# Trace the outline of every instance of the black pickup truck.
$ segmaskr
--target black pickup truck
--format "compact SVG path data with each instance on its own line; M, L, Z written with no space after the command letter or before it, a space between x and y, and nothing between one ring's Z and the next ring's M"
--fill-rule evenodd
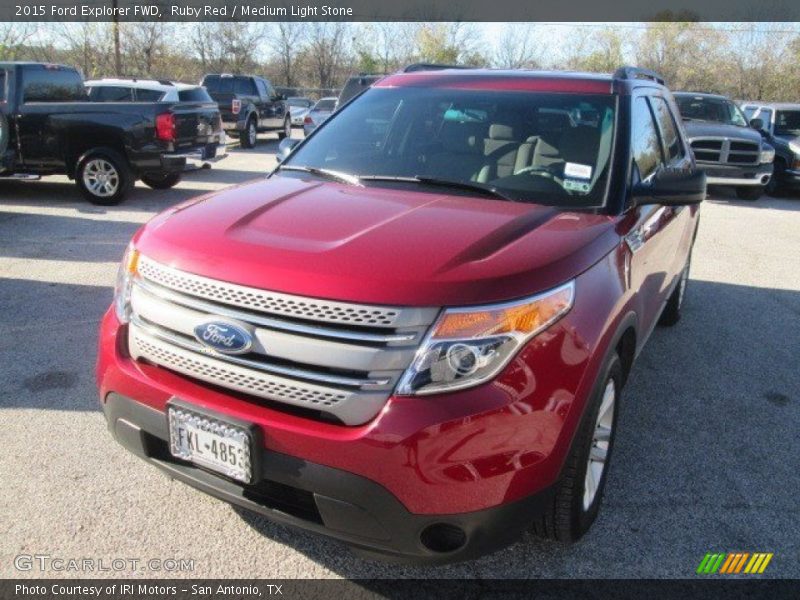
M764 192L771 180L773 172L774 148L764 140L759 132L750 125L740 108L727 97L716 94L689 92L675 92L674 96L680 112L688 138L698 166L706 172L708 185L733 186L738 198L745 200L757 200Z
M166 189L178 183L188 160L210 161L216 156L222 135L220 112L213 102L139 102L97 103L88 101L81 74L72 67L28 62L0 62L0 177L63 174L74 180L85 197L92 203L106 205L118 204L137 179L155 189Z
M206 74L201 82L211 96L217 103L222 116L224 129L239 136L241 148L252 148L256 145L258 132L276 131L279 139L291 136L291 119L285 96L277 92L269 81L260 77L248 75L216 74Z

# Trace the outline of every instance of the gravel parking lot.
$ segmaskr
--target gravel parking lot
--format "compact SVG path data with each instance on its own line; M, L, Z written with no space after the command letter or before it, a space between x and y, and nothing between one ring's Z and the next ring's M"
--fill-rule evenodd
M435 568L398 567L354 558L339 543L269 523L169 479L113 443L98 406L93 374L98 320L111 301L116 265L132 233L156 212L195 195L261 176L273 163L277 143L270 134L253 150L231 149L231 155L212 169L192 172L173 191L153 191L139 184L123 205L106 209L84 203L74 185L61 176L37 182L0 181L0 516L0 577L80 576L76 573L17 572L12 563L17 554L44 554L67 558L194 559L194 572L126 571L110 575L224 577L675 577L690 577L706 552L775 552L767 577L800 577L800 509L796 498L800 485L800 359L800 198L763 198L753 204L734 200L732 190L716 190L704 205L683 320L673 329L657 329L634 368L621 411L617 444L603 511L593 530L579 543L570 547L527 537L513 547L471 563Z

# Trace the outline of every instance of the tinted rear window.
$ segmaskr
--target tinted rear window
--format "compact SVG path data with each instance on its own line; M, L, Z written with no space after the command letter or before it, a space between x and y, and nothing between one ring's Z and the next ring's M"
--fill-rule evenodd
M162 100L165 94L166 93L159 90L145 89L136 89L136 95L137 101L144 102L157 102Z
M23 68L23 102L60 102L83 101L88 99L81 76L75 70L58 67L48 67L35 65Z
M89 99L96 102L133 102L132 89L128 87L112 86L92 86L89 91Z
M254 83L250 77L239 76L223 77L216 75L204 77L202 84L210 94L226 94L257 95Z
M315 110L328 111L333 111L336 103L335 100L321 100L317 102L314 108Z
M0 71L0 102L5 102L7 97L6 90L6 71Z
M179 101L186 102L207 102L212 100L204 88L199 87L190 89L180 90L178 94Z

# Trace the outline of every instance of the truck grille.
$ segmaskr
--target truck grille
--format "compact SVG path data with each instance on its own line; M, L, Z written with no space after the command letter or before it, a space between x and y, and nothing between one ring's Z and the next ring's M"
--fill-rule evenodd
M403 372L411 362L423 336L439 312L437 308L410 308L354 304L302 297L256 289L194 275L165 266L141 256L131 298L132 315L129 331L129 348L133 357L195 379L257 398L327 413L346 425L357 425L374 417L384 404ZM246 354L229 355L218 352L199 342L194 335L194 327L211 321L235 324L249 332L254 343Z
M760 144L753 142L731 140L727 138L698 138L691 141L691 146L697 162L713 163L736 166L737 165L757 165L759 161L760 149Z

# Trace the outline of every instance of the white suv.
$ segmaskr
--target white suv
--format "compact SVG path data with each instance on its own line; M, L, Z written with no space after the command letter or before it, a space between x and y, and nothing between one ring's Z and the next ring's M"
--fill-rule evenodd
M157 80L130 78L105 78L101 79L84 81L90 100L98 102L213 102L204 87L196 85L173 82L165 80Z

